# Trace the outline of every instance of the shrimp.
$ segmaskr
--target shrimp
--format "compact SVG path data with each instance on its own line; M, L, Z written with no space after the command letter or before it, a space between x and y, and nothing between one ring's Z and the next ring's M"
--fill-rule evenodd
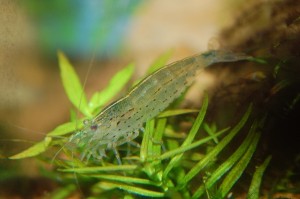
M105 150L113 150L119 163L121 162L117 147L125 143L130 142L138 136L140 131L143 131L143 124L154 117L167 108L169 104L177 98L184 92L186 88L192 84L197 74L205 68L216 63L227 62L231 62L250 59L251 57L247 55L239 53L235 53L228 51L213 50L201 54L195 55L167 65L158 70L144 79L137 85L125 96L108 106L92 119L84 121L84 128L71 136L69 142L75 146L84 148L80 158L88 160L91 156L96 159L101 159L106 156Z

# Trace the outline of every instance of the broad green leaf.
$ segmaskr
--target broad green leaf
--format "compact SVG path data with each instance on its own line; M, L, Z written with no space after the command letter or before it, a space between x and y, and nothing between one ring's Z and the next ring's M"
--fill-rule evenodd
M88 109L87 100L78 76L77 75L73 67L68 60L64 54L60 51L59 50L58 55L58 56L60 71L62 82L66 93L69 99L76 108L81 111L84 115L88 116L92 116L91 115L88 111Z
M262 180L263 175L268 165L271 160L271 156L269 156L263 163L263 164L258 167L255 172L253 176L249 190L247 195L247 199L259 199L259 195L260 187Z
M50 137L46 137L43 141L39 142L27 149L22 152L17 154L10 157L8 158L11 159L20 159L24 158L33 157L38 155L46 151L49 145L52 140Z
M78 129L76 128L81 128L83 125L82 120L80 120L76 122L69 122L62 124L58 126L53 130L51 132L47 133L47 136L54 136L52 137L58 136L62 136L75 131L76 130Z
M108 86L106 86L106 88L100 92L96 92L92 97L89 103L89 107L92 113L93 112L98 111L97 109L101 107L107 103L121 91L128 82L132 76L134 71L134 64L130 64L116 74L110 81Z

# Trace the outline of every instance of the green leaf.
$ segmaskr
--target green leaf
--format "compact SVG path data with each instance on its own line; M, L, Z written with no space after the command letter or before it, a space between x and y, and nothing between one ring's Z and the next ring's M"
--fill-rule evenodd
M245 124L249 117L252 109L252 106L250 106L239 123L233 128L227 136L223 138L221 142L212 150L201 160L187 173L187 175L182 178L179 183L178 188L181 189L186 186L189 181L193 178L210 162L223 150L240 130Z
M249 61L256 62L257 63L262 64L266 64L269 63L265 60L261 58L255 57L250 57L246 59Z
M182 145L182 146L186 146L190 144L194 139L204 119L208 106L208 95L206 94L204 95L203 104L201 110L196 119L187 137Z
M108 86L103 90L100 92L96 92L92 97L89 103L89 105L91 112L99 111L98 110L98 109L107 103L121 91L128 82L132 76L134 71L134 64L130 64L116 74L114 76L110 81Z
M271 160L271 156L269 156L263 163L263 164L258 167L255 172L253 176L249 190L247 195L247 199L258 199L259 197L259 191L262 180L263 175L268 165Z
M69 122L62 124L58 126L53 130L51 132L47 133L47 136L54 136L52 137L65 135L67 134L75 131L76 130L78 129L76 128L80 128L84 125L83 124L82 120L80 120L76 122Z
M172 54L172 50L168 51L157 58L151 65L148 69L146 73L146 74L150 74L164 66L170 58Z
M182 145L183 146L187 146L191 144L201 125L205 116L208 105L208 97L206 94L205 96L202 107L188 135L188 137L187 137ZM163 178L166 179L168 175L168 173L172 170L174 166L178 164L178 163L181 159L183 155L184 154L180 154L174 157L173 157L166 168L163 173Z
M176 109L174 110L168 110L163 112L156 117L161 118L175 116L184 114L195 113L199 112L199 110L195 109Z
M225 132L230 128L225 128L227 129L224 129L212 136L208 136L208 137L202 139L190 144L191 145L184 146L180 146L180 147L169 151L165 153L160 156L153 158L156 160L162 160L173 157L176 155L181 154L185 152L201 145L204 144L218 136L222 135Z
M154 132L153 138L152 143L153 141L152 155L155 156L161 155L161 150L163 142L162 139L164 131L165 131L167 120L166 118L161 118L163 119L158 119L155 131Z
M167 51L167 52L158 57L150 66L146 72L146 74L150 75L151 74L161 68L166 65L166 63L170 57L172 53L172 51ZM143 78L141 78L135 81L134 82L132 86L136 86Z
M60 51L58 53L58 58L60 70L61 77L64 88L67 95L72 104L85 115L87 116L91 116L91 115L88 111L88 109L87 100L78 76L73 67L68 60L64 54Z
M241 176L246 168L252 157L252 156L256 149L256 147L260 137L260 133L255 133L255 135L249 147L244 155L240 160L233 168L223 181L219 188L219 192L222 196L222 198L226 198L225 197L229 192L233 186Z
M101 172L106 172L125 171L129 171L134 170L139 166L135 165L116 165L118 166L112 165L114 166L108 166L90 167L76 168L60 169L58 170L65 172L86 173L84 174L93 174Z
M135 199L134 196L128 193L126 195L125 193L124 199Z
M58 189L51 193L49 198L54 199L59 199L68 198L68 196L70 196L76 189L77 188L75 184L68 184L70 185L66 185L63 187Z
M131 177L116 175L110 175L105 174L101 175L90 175L88 176L98 178L104 180L108 180L117 182L130 183L138 184L151 185L158 186L157 183L151 181L147 179L146 179Z
M205 186L201 185L194 193L192 198L198 198L204 194L206 190L206 189L210 189L222 176L232 168L234 164L238 161L248 148L254 136L254 130L250 131L248 135L238 149L223 163L211 174L207 180L206 179Z
M141 196L152 197L163 197L165 196L164 193L160 192L153 191L142 188L141 188L134 186L127 185L123 184L115 183L103 182L99 182L101 183L96 184L99 188L104 187L107 189L113 189L117 188L121 189L130 193L133 193Z
M163 144L162 138L165 131L167 120L166 118L162 118L157 120L156 127L152 135L151 140L151 144L152 142L151 148L148 148L148 157L147 161L151 164L147 164L144 168L143 170L149 175L152 180L158 182L156 181L161 182L162 178L162 165L160 160L151 161L151 156L154 157L161 155L162 148Z
M35 144L29 148L20 153L17 154L10 157L8 158L11 159L20 159L24 158L33 157L38 155L46 151L49 145L52 140L50 137L46 137L44 140Z
M215 123L214 123L210 126L206 123L204 123L203 127L206 132L210 135L213 136L217 130L217 127ZM217 144L219 143L218 139L216 138L218 137L214 138L214 142Z
M155 123L154 119L153 119L146 122L145 131L143 136L142 145L141 143L140 158L142 162L143 162L147 160L148 156L152 154L151 150L153 145L152 140L154 129Z

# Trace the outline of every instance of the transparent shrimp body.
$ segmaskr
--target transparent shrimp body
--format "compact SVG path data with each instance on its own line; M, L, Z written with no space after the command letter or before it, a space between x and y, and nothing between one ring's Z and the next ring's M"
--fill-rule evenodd
M226 51L210 51L199 55L192 56L165 66L147 77L137 85L125 96L107 107L94 118L90 121L86 123L84 128L72 136L69 141L83 147L84 151L81 157L88 159L92 156L93 158L100 159L105 156L105 150L113 149L119 162L121 162L117 151L117 147L132 140L137 137L145 122L154 117L164 110L172 102L182 94L188 86L192 84L195 78L196 74L204 68L215 63L224 62L232 62L240 60L244 60L251 57L243 54Z

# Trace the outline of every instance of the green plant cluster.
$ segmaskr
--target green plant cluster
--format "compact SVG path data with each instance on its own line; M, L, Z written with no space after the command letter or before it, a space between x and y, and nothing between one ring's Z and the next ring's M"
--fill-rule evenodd
M67 159L60 159L56 157L53 163L59 167L58 171L62 176L75 177L73 183L69 183L52 193L51 198L64 198L73 193L76 188L75 182L89 180L93 182L89 190L89 198L96 198L134 198L138 196L156 198L224 198L231 194L233 186L237 183L251 160L260 138L260 121L253 121L249 119L252 109L251 104L241 119L234 127L218 130L215 125L208 125L204 120L208 106L208 99L207 94L204 98L202 107L197 116L193 121L191 129L187 133L180 137L168 122L167 118L179 115L198 112L197 110L178 109L165 111L155 118L147 122L142 137L141 147L122 159L123 164L119 165L112 158L98 162L92 160L87 164L82 162L71 154L65 147L62 148L66 155ZM62 81L68 97L72 103L86 118L90 118L107 104L129 81L134 71L134 65L130 64L114 76L107 87L100 92L96 92L88 101L76 72L62 52L58 53ZM45 139L22 152L10 157L10 159L18 159L39 156L54 146L64 146L68 135L82 127L82 122L72 121L58 126L52 131L48 133ZM260 186L265 169L270 161L269 156L262 165L258 166L249 187L247 199L254 199L259 197ZM247 136L231 156L221 162L217 159L221 153L241 130L248 132ZM164 65L170 53L167 53L159 58L150 68L150 72ZM205 154L200 152L199 146L208 150ZM202 138L198 138L199 132L203 133ZM63 136L67 137L64 139L57 139Z

